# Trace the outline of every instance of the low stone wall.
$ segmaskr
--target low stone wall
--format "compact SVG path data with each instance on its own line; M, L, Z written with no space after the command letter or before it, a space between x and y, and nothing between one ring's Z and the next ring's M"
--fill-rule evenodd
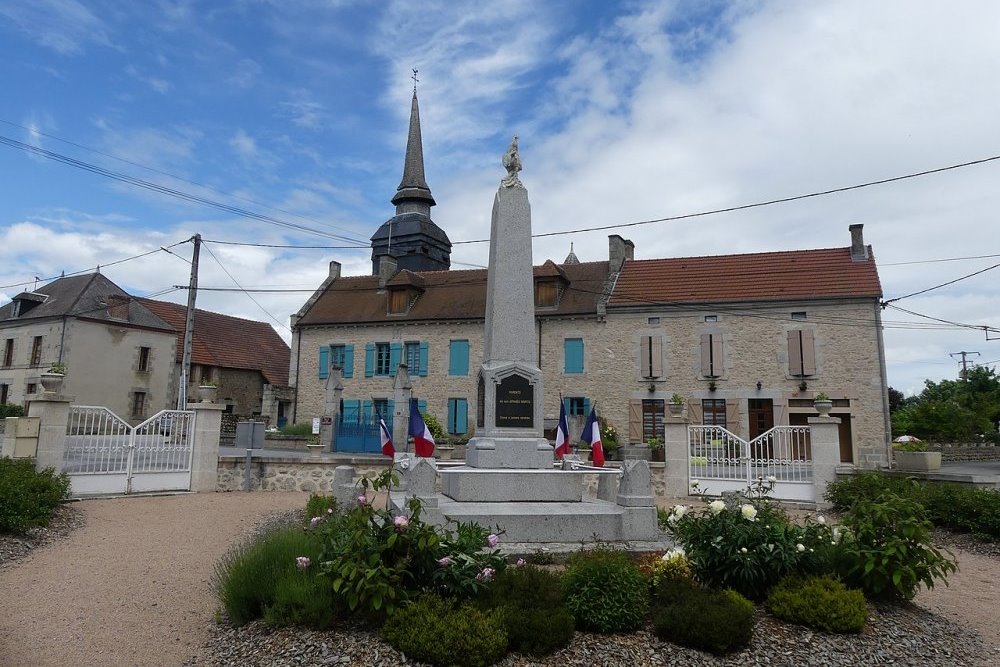
M344 456L321 459L277 458L253 458L251 465L251 477L250 490L330 492L335 468L340 465L350 465L355 467L355 478L376 475L385 469L385 463L376 463L370 458ZM244 479L245 457L220 457L217 491L235 491L243 489ZM665 496L665 464L660 462L649 463L654 496L661 497ZM596 498L599 474L585 474L585 493ZM606 462L607 469L620 468L621 462ZM436 489L440 493L440 477Z
M943 462L960 462L993 461L1000 460L1000 446L992 443L945 443L928 445L931 451L941 451Z

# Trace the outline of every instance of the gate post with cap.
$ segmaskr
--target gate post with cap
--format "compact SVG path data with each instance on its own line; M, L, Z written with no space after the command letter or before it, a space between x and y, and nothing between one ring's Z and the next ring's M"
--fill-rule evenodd
M217 490L219 457L219 446L222 416L226 406L221 404L201 402L188 404L188 409L195 412L194 436L192 446L191 473L190 490L194 492L213 492Z
M39 417L39 426L38 443L35 460L36 470L40 471L52 466L57 473L62 471L64 466L65 444L71 403L76 397L48 391L30 396L27 417Z

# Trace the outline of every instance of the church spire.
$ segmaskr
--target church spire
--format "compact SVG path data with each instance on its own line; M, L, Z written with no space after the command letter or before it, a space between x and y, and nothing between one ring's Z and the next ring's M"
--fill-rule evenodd
M407 202L425 206L429 213L429 207L436 204L425 179L422 143L418 103L416 91L416 86L414 86L411 108L408 137L402 179L391 202L398 207Z

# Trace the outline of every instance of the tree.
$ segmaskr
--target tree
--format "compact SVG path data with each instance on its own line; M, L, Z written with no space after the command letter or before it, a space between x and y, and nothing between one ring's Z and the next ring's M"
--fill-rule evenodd
M902 392L891 387L888 387L888 397L890 414L894 413L904 406L905 396Z
M889 392L893 435L909 434L934 441L978 441L984 436L996 437L997 424L1000 419L1000 380L993 369L984 367L974 367L967 372L965 380L943 380L937 383L926 379L924 390L917 396L898 401L901 393L891 388Z

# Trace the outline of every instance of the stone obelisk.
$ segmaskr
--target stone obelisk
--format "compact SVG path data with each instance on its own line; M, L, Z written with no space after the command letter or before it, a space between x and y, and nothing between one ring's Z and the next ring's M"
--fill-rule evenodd
M552 448L543 437L543 375L536 364L537 342L535 319L530 207L527 192L517 175L521 168L516 135L502 160L508 174L502 180L495 197L492 214L484 341L484 360L478 376L476 437L470 441L467 452L467 465L476 468L533 469L551 469L553 458Z

